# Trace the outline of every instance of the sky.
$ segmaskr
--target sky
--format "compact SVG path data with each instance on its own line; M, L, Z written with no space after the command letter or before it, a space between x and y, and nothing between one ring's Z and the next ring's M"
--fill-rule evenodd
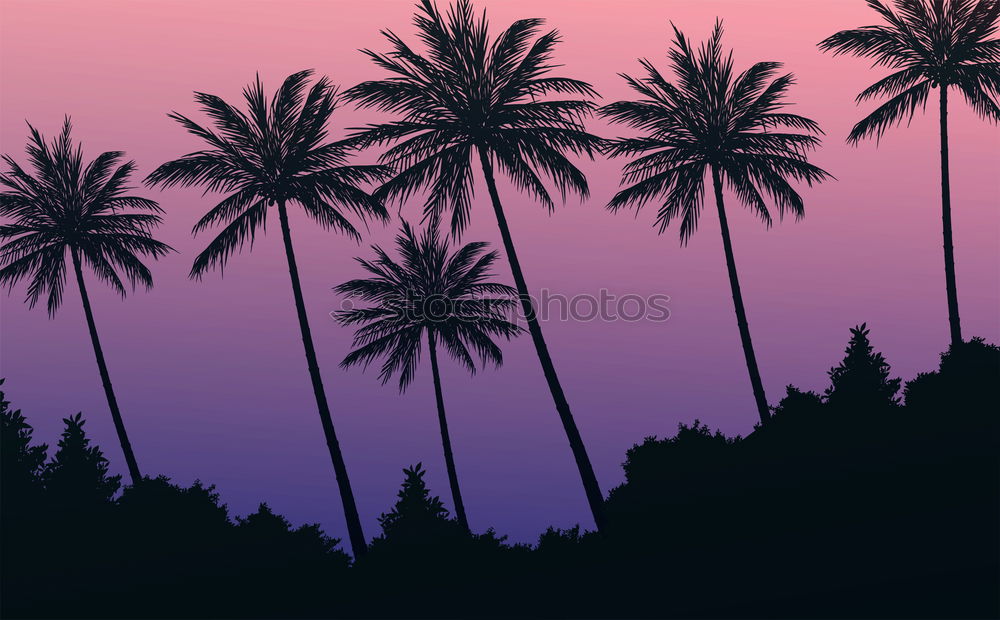
M636 73L642 57L665 69L671 22L699 41L721 16L739 70L763 59L781 61L798 79L789 92L794 111L817 120L825 132L823 147L811 159L837 179L803 191L807 217L766 228L730 196L727 211L753 339L769 401L776 404L788 384L822 391L855 325L867 321L873 342L904 380L933 368L949 341L942 257L937 115L935 107L880 140L851 148L843 139L870 106L857 107L854 95L884 74L863 60L820 54L815 43L838 30L876 22L861 0L677 0L571 1L480 0L495 31L522 17L542 17L564 37L555 54L561 74L592 82L605 103L631 97L618 72ZM307 373L277 223L225 269L194 282L186 277L193 258L212 237L189 233L195 221L219 199L195 189L139 190L135 193L159 200L167 215L156 236L179 251L152 265L156 288L121 299L90 278L90 292L110 371L140 468L186 485L197 479L214 484L234 514L247 514L263 500L296 523L320 522L329 534L347 539L342 512ZM388 49L378 30L389 28L413 42L412 0L151 2L7 0L0 3L0 147L22 163L28 121L51 137L68 113L89 159L106 150L125 150L143 177L159 164L199 147L166 113L174 110L201 119L191 92L204 90L234 101L257 73L271 93L289 73L310 67L344 87L384 75L358 52L359 48ZM580 161L593 191L586 202L571 198L551 214L503 182L500 191L530 290L566 295L668 295L668 321L545 321L542 329L604 492L621 483L625 451L648 435L666 436L695 419L729 434L748 434L757 418L736 326L716 213L707 208L691 243L682 248L675 228L657 235L653 208L613 215L603 208L618 186L621 161ZM470 376L450 359L442 362L442 382L457 466L470 523L476 531L492 527L516 541L532 541L548 526L592 525L575 465L528 336L504 345L505 365ZM366 533L377 535L377 516L392 505L406 465L423 462L431 488L450 506L429 368L424 364L406 394L378 383L377 372L340 369L352 335L328 316L343 302L330 288L362 274L352 257L370 255L369 244L389 245L400 220L370 229L361 244L313 225L297 212L290 221L320 365ZM75 287L71 282L62 308L54 319L23 304L25 286L0 294L0 372L8 398L29 417L38 440L55 445L63 418L80 410L116 472L125 473ZM953 97L950 128L953 213L959 298L964 335L1000 341L1000 133ZM479 187L466 240L500 241L484 187ZM343 106L330 126L333 136L381 116ZM404 204L401 216L417 222L420 204ZM595 120L590 130L607 137L619 131ZM503 260L495 278L513 283Z

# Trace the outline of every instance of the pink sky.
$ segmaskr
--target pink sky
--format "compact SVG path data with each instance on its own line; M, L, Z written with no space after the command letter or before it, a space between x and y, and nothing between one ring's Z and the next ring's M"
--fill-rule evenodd
M481 1L496 28L522 17L544 17L565 36L556 53L561 73L592 82L607 102L630 96L617 72L636 72L638 56L664 67L670 20L698 41L721 15L739 69L759 60L780 60L799 78L791 93L797 111L818 121L828 136L814 160L838 179L805 192L807 217L766 230L746 211L729 202L735 251L765 387L775 403L789 382L811 390L825 387L825 371L839 360L851 326L867 320L875 343L905 380L933 367L948 338L941 252L937 120L934 109L876 143L849 148L843 138L866 110L855 107L854 95L881 75L862 60L821 55L814 44L836 30L876 22L861 0ZM263 499L296 522L320 521L333 536L344 536L342 515L304 364L280 241L273 226L255 247L200 283L185 279L191 262L210 237L190 238L190 227L214 202L197 190L139 191L160 201L168 215L157 236L180 251L153 266L156 288L121 301L94 282L91 293L109 364L131 438L143 472L215 483L235 513L246 513ZM190 93L199 89L233 100L258 71L270 91L289 73L311 67L346 87L381 74L356 49L386 49L377 31L388 27L412 40L411 0L364 2L68 2L7 0L0 5L0 146L22 162L27 120L51 136L68 113L89 158L105 150L126 150L144 176L158 164L198 147L165 113L173 110L198 116ZM747 434L756 418L733 313L716 217L707 209L691 245L681 249L674 229L657 237L651 207L638 216L609 214L603 207L617 186L620 162L584 162L594 196L583 205L574 199L551 216L504 186L501 190L529 287L567 294L668 294L672 316L667 323L548 322L543 329L604 491L619 483L624 450L647 435L672 433L678 422L699 419L728 433ZM573 461L527 337L505 346L506 366L471 379L449 361L441 370L456 456L471 523L529 541L548 525L566 526L589 519ZM405 396L379 386L374 373L338 369L351 337L326 316L340 304L330 287L360 274L351 258L390 241L397 223L372 232L361 246L295 218L292 223L306 297L327 389L368 536L377 534L375 517L392 503L403 466L423 460L433 489L449 502L427 367ZM64 416L82 410L117 472L123 469L75 287L71 285L63 308L54 320L23 305L24 287L0 298L0 371L8 396L36 427L36 437L54 445ZM959 296L965 335L1000 340L1000 212L997 208L1000 133L957 102L951 116L953 197ZM500 242L482 189L466 239ZM375 117L346 107L334 117L334 134ZM608 128L595 120L592 131L608 136ZM417 203L402 212L415 221ZM498 278L511 281L502 262Z

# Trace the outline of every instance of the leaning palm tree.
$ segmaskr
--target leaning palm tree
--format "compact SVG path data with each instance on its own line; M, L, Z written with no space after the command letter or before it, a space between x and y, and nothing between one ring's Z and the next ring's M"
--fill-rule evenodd
M84 166L81 146L74 147L71 137L71 123L67 116L60 135L49 144L35 128L29 125L31 137L26 149L32 172L25 170L8 155L2 156L10 171L0 174L0 214L13 222L0 226L0 240L5 242L0 249L0 283L11 287L20 280L29 279L27 302L32 308L45 296L49 315L53 316L61 304L66 280L66 253L70 255L102 383L132 483L137 485L142 478L123 420L107 367L84 277L84 263L102 281L124 297L127 291L123 278L134 288L138 284L152 288L152 276L140 257L159 258L173 249L152 238L152 231L161 221L161 210L156 202L129 194L128 182L135 169L134 162L121 163L124 153L106 151Z
M346 368L359 364L366 366L377 358L384 358L379 377L384 385L397 373L401 393L412 381L420 358L425 335L430 359L443 450L457 521L469 532L469 526L460 490L445 411L437 354L438 343L473 375L477 370L470 348L484 365L489 362L498 367L502 364L502 352L493 339L497 337L510 338L520 333L518 326L507 319L516 304L516 291L511 287L489 281L491 267L497 258L497 252L485 253L486 243L468 243L450 255L447 242L440 238L436 226L431 226L419 237L405 221L396 242L402 260L399 264L378 246L372 247L377 257L375 261L357 260L373 277L352 280L335 287L335 291L371 303L371 307L345 310L335 316L343 325L359 325L354 340L355 349L346 356L341 365Z
M783 111L787 88L794 82L791 74L774 77L781 64L761 61L738 75L734 72L732 55L722 50L722 24L718 21L709 40L696 50L675 26L676 41L668 56L675 79L672 84L647 60L639 61L646 73L644 78L623 77L641 99L610 104L600 109L600 115L638 130L644 135L610 141L606 150L613 156L635 157L624 167L622 185L629 185L614 196L608 206L613 212L630 205L639 208L652 199L662 200L656 219L661 234L674 219L680 219L680 241L686 244L697 227L704 199L706 174L711 178L719 219L736 316L755 401L762 424L770 414L749 331L723 200L723 183L769 227L773 221L764 198L766 194L777 207L780 217L788 210L797 218L804 216L803 200L788 181L822 182L829 174L806 161L806 152L818 146L819 127L814 121Z
M289 76L268 104L259 78L244 90L248 113L242 112L219 97L199 92L194 97L216 127L205 128L177 112L169 116L206 143L206 148L161 165L147 179L147 184L165 187L203 185L207 190L229 194L194 225L194 234L220 223L226 226L196 258L189 276L198 280L212 267L224 268L229 257L263 229L270 206L277 210L308 369L323 429L343 503L351 545L356 557L366 552L366 544L340 446L336 436L308 322L289 225L288 204L297 203L309 217L326 229L335 229L358 241L360 235L345 215L346 210L364 220L371 217L382 220L388 217L382 202L364 191L359 185L384 179L388 172L383 166L347 165L351 147L343 142L326 142L326 126L337 104L337 91L324 76L305 92L311 71L303 71Z
M853 127L847 142L855 145L863 139L871 137L879 138L890 128L913 118L918 109L925 109L931 89L939 88L939 106L943 248L944 252L946 292L952 346L961 344L962 340L955 269L951 212L948 124L948 91L952 87L959 91L979 116L993 122L1000 121L1000 107L996 101L1000 88L1000 39L989 38L996 33L1000 14L1000 0L893 0L896 9L878 0L867 0L867 4L881 15L886 24L841 31L818 43L821 50L872 58L875 66L891 69L893 73L870 86L856 97L858 104L878 97L889 99Z
M541 19L526 19L515 22L491 42L486 17L476 19L469 0L459 0L445 16L431 0L422 0L414 21L427 52L419 55L392 31L383 31L393 50L386 54L364 51L375 64L393 74L385 79L363 82L344 93L360 106L402 115L400 119L359 129L353 136L360 146L395 144L380 159L399 172L376 192L376 196L402 201L419 190L426 189L425 216L437 223L449 208L451 233L457 237L468 223L472 204L474 164L481 167L530 334L581 476L586 495L598 530L604 526L602 493L545 342L515 249L496 185L494 165L500 168L515 186L552 210L555 204L540 177L551 178L564 198L568 191L586 197L589 192L586 178L567 157L567 153L592 157L600 145L600 139L586 132L582 122L595 108L589 100L546 100L547 95L597 96L589 83L549 74L552 51L560 36L555 30L537 37Z

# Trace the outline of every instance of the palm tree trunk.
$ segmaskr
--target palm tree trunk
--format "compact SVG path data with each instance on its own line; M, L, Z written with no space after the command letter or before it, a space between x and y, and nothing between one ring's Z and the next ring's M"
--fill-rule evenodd
M941 158L942 221L943 225L943 242L948 310L949 316L951 343L953 347L963 343L962 339L957 296L957 289L952 234L950 182L947 107L948 98L947 93L947 84L941 83L940 88L940 126Z
M737 321L753 392L761 423L766 423L770 418L770 413L754 351L743 301L731 242L730 233L723 200L721 176L717 168L712 167L712 177L720 222L721 231Z
M285 203L282 201L277 204L288 266L307 364L324 433L332 462L342 501L351 545L355 558L361 557L368 550L342 453L335 432L329 407L319 370L317 359L306 312L293 248Z
M99 371L113 421L121 446L133 486L141 483L142 477L127 434L113 388L101 345L83 275L79 254L76 248L71 248L71 253L76 276Z
M459 523L467 532L471 531L468 523L463 501L461 495L446 417L439 371L435 339L433 333L428 329L428 341L440 430L446 465L456 516Z
M485 149L480 146L479 153L482 167L505 249L528 327L547 382L579 471L591 511L598 531L605 529L606 523L602 494L590 460L560 383L541 330L513 244L496 186L492 164Z

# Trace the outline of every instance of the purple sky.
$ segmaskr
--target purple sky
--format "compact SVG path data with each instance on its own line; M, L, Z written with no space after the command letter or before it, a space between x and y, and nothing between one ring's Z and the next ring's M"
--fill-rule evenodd
M721 14L739 69L759 60L782 60L800 78L791 91L796 111L818 120L828 136L814 159L838 180L804 192L808 216L767 230L731 199L729 215L751 326L768 398L776 403L787 384L822 390L827 369L839 361L851 326L867 320L875 344L904 379L933 368L948 339L941 252L937 120L933 110L875 143L849 148L842 140L864 110L854 106L854 94L882 75L860 60L821 55L814 44L835 30L876 22L860 0L762 0L589 2L481 1L498 27L520 17L542 16L565 34L556 56L564 74L588 80L610 101L630 96L616 72L636 72L638 56L664 67L670 20L699 40ZM140 465L146 473L214 483L235 513L247 513L262 499L297 523L318 521L334 536L345 536L341 507L309 386L276 221L250 252L233 258L226 272L194 283L185 274L210 237L190 238L190 227L215 202L194 189L150 193L168 212L158 236L180 251L153 266L156 288L121 301L94 281L91 294L115 386ZM361 47L386 48L377 31L388 26L410 39L411 0L359 4L342 2L41 2L6 0L0 9L0 144L22 162L27 119L51 136L68 112L89 158L104 150L126 150L144 176L157 164L198 147L166 114L170 109L198 116L190 92L200 89L234 99L258 70L270 91L290 72L311 66L344 86L382 74L355 51ZM716 216L708 209L689 247L680 248L675 229L657 237L652 210L611 215L602 208L617 186L620 162L583 162L594 194L584 205L573 199L551 216L504 185L501 190L529 287L563 294L670 295L669 322L548 322L542 326L604 491L621 482L624 451L647 435L663 435L696 418L732 434L747 434L756 418L733 313ZM590 522L573 461L528 337L505 346L506 365L470 378L450 360L442 365L444 392L469 519L476 530L492 526L516 540L532 540L547 526ZM341 303L329 288L362 273L350 258L369 254L368 243L390 244L396 224L373 231L360 247L297 216L292 223L306 298L330 402L368 536L377 534L376 516L392 504L405 466L423 460L431 485L450 505L427 366L405 396L378 384L375 374L337 368L352 335L327 317ZM34 423L37 439L55 444L63 417L81 410L117 472L124 471L74 284L70 285L63 308L54 320L23 305L24 287L0 298L0 371L8 396ZM965 335L1000 340L1000 212L997 208L1000 135L958 102L952 113L952 174L959 295ZM483 189L466 240L500 241ZM334 117L334 133L376 117L345 108ZM402 211L411 221L419 218L416 202ZM504 262L497 279L511 282Z

